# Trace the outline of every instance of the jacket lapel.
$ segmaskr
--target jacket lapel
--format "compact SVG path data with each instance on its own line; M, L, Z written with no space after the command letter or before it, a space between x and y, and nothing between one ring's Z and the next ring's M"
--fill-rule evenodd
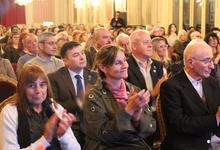
M74 97L76 96L74 84L73 85L72 79L69 72L67 68L65 66L65 70L64 68L63 73L62 77L64 82L64 86L65 84L66 86L70 92L73 98Z
M157 67L152 59L152 62L150 72L151 77L153 85L154 87L156 84L158 79L157 74Z
M145 79L144 78L137 63L132 55L131 54L130 61L129 66L130 64L129 68L132 72L132 75L135 76L135 77L139 82L141 85L141 87L145 87L145 90L147 88L146 85Z
M88 70L85 68L83 73L85 85L85 92L86 92L90 89L92 89L90 88L94 85L90 83L94 82L93 81L93 77L89 70Z
M215 87L210 84L210 82L208 82L208 79L204 79L202 83L203 87L203 92L205 96L206 101L208 109L211 113L215 113L216 107L217 105L215 103L215 99L212 98L215 98L215 95L213 95L214 91L216 90Z
M183 94L184 92L186 96L190 98L189 99L193 100L193 102L197 104L197 105L201 107L205 110L208 111L207 105L206 105L200 97L196 90L191 83L187 77L184 71L182 71L180 75L181 76L180 78L180 82L183 88Z

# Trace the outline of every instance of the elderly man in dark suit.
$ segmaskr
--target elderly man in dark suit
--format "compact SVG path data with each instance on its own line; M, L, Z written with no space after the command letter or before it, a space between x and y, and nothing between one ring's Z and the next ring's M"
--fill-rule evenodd
M132 52L130 56L127 61L129 65L128 72L128 77L126 80L131 83L139 87L139 88L149 90L151 94L151 99L150 104L153 111L155 112L156 107L155 106L156 99L154 99L158 96L161 83L165 80L166 80L166 75L163 75L163 64L160 62L153 59L151 59L153 52L151 40L149 33L145 30L135 30L130 36L130 40ZM147 139L147 143L152 147L153 146L153 142L155 141L153 136Z
M186 48L184 52L184 62L185 66L183 70L166 81L161 85L160 96L164 118L166 124L167 130L167 135L162 145L162 150L219 150L220 148L219 128L220 114L220 99L220 89L217 82L214 78L209 75L214 68L213 61L212 62L213 56L212 49L204 41L200 40L192 40Z
M86 58L84 51L78 42L72 42L65 43L61 49L61 56L65 65L66 66L59 69L59 70L55 72L48 75L51 83L54 96L54 99L58 101L67 111L72 113L77 117L78 121L78 122L74 123L72 127L74 133L78 141L81 145L82 146L84 142L84 136L82 130L80 126L80 122L82 115L82 110L84 95L95 83L97 79L97 73L91 71L85 68L87 63Z
M129 65L128 72L128 76L127 81L141 88L142 89L146 89L150 91L151 92L151 96L156 97L159 93L160 84L167 78L163 77L163 67L162 63L153 59L151 59L153 52L151 40L149 33L145 30L136 30L131 34L130 39L131 46L132 50L132 54L131 55L128 59L127 61Z

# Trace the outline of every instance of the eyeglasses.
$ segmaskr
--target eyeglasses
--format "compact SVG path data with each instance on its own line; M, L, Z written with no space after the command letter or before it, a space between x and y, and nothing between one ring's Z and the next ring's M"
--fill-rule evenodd
M198 59L194 57L191 58L198 61L199 61L205 64L206 65L213 63L214 63L214 60L210 58L204 59Z
M166 45L162 45L156 47L158 48L167 48L168 47L167 43Z

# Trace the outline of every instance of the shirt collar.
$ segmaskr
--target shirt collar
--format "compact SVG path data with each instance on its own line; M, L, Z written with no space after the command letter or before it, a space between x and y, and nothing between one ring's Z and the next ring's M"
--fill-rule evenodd
M81 70L79 74L69 69L68 69L70 73L71 76L75 78L76 75L80 75L83 80L84 78L83 73L84 73L83 69Z
M198 80L193 79L187 72L187 71L184 70L185 73L190 82L194 85L195 84L201 84L202 83L202 79Z
M132 55L139 66L143 67L144 66L142 62L136 57L132 54ZM149 57L147 66L150 66L152 63L152 59L150 58Z
M47 60L42 59L42 58L37 55L36 58L37 59L42 62L45 63L52 62L53 61L53 57L55 56L52 56Z

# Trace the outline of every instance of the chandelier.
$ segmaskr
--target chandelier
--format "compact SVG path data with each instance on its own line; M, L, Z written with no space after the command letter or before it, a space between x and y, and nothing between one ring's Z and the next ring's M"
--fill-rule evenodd
M15 0L15 4L16 3L21 6L23 5L27 5L27 4L32 2L32 0Z

